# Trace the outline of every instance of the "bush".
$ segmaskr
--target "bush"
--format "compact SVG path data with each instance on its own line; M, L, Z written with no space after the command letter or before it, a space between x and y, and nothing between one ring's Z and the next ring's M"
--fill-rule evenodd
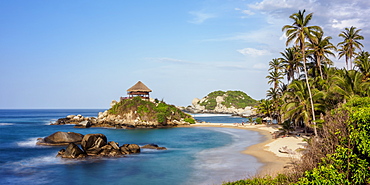
M261 117L257 117L255 121L257 124L262 124L262 118Z
M190 123L191 124L195 124L195 120L192 118L185 118L184 121Z

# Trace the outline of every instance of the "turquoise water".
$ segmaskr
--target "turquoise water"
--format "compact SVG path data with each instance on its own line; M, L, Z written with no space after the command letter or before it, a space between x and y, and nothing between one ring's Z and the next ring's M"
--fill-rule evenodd
M260 142L262 138L257 132L243 130L223 128L178 128L156 129L139 129L129 130L100 128L78 129L70 125L49 125L50 121L72 114L80 114L84 116L96 116L98 112L104 110L0 110L0 184L152 184L220 184L224 181L235 180L247 177L254 174L258 168L262 166L255 158L239 153L247 146ZM64 160L54 157L62 147L35 146L36 139L50 135L57 131L70 131L84 134L93 133L101 133L106 135L109 141L115 141L120 144L131 143L142 145L154 143L165 147L169 150L162 151L143 149L141 153L121 158L99 159L84 161ZM222 117L198 115L209 120L218 120ZM226 120L228 115L221 118Z

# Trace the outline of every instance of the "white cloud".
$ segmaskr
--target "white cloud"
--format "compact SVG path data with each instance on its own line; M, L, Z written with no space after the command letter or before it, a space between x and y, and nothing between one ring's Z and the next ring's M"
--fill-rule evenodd
M243 48L245 49L236 50L240 53L244 55L259 56L269 55L271 54L270 52L266 50L262 50L251 48Z
M345 28L349 27L354 26L358 28L362 28L366 26L359 18L355 18L357 19L351 19L339 21L335 19L333 21L332 27L335 28L337 28L343 30Z
M204 22L209 19L217 17L216 16L216 15L208 13L206 13L199 11L193 11L188 13L190 13L190 14L194 16L195 17L191 20L187 22L195 24L200 24Z
M250 10L242 10L242 13L248 15L254 15L255 13Z

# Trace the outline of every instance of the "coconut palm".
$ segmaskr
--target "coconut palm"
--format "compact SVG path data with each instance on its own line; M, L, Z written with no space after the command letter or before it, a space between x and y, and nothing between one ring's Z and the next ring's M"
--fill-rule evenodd
M355 62L355 68L356 66L359 70L364 76L363 79L364 77L363 81L370 81L370 56L369 52L365 51L361 51L355 59L354 64Z
M284 93L283 97L284 103L282 107L282 111L284 112L283 116L283 120L289 119L293 121L297 126L301 122L303 122L305 126L316 128L316 124L312 118L312 111L309 110L313 105L317 111L323 110L325 108L319 103L311 104L311 99L308 90L307 84L303 81L299 80L294 81L288 85L288 90ZM323 99L324 93L316 89L313 89L313 99L317 100L319 99Z
M271 71L268 76L265 77L268 79L269 79L268 84L274 84L274 89L278 89L280 83L282 83L282 81L281 81L283 78L283 73L281 72L275 71Z
M340 38L341 36L344 40L341 42L337 44L342 47L342 52L339 56L340 59L343 56L349 57L346 59L347 70L348 68L348 58L350 61L350 69L354 69L352 67L352 59L356 53L355 50L357 49L361 50L361 47L365 47L357 40L364 40L364 37L358 34L362 30L357 28L352 26L353 27L347 28L346 27L344 32L343 30L339 35Z
M320 77L323 78L322 65L323 63L326 67L327 64L331 65L334 63L329 59L328 55L329 56L335 57L335 53L331 52L336 50L336 47L329 40L333 38L329 36L325 37L323 36L323 32L314 32L313 34L315 35L315 39L313 40L310 39L309 43L307 43L308 48L310 48L309 51L315 64L315 67L319 70L320 74Z
M280 52L282 56L283 57L279 59L282 63L283 67L285 70L285 75L286 73L288 83L292 80L296 79L295 78L295 74L300 74L300 70L299 70L302 65L300 62L299 49L296 47L288 47L290 48L286 48L284 52Z
M334 83L331 91L343 97L343 102L345 102L356 96L364 97L369 96L368 91L370 87L370 82L363 82L363 78L364 76L361 72L353 70L338 70L336 75L333 79Z
M283 69L283 66L281 60L277 58L274 58L276 59L272 59L269 63L269 67L270 65L269 71L271 70L275 71L279 71Z
M282 83L283 75L283 73L281 71L283 67L281 62L280 60L276 58L269 62L270 67L269 70L270 71L268 76L265 77L270 80L267 82L270 84L274 84L274 88L275 90L278 89L280 83Z
M262 101L261 99L256 107L257 108L257 112L265 115L269 117L271 116L273 109L273 105L271 101L270 100L262 99Z
M309 83L306 65L306 40L311 40L315 41L318 40L314 37L313 33L316 32L322 32L322 29L318 26L308 26L308 24L312 18L313 13L311 13L306 16L303 14L305 14L305 10L293 14L289 17L294 21L292 25L285 25L281 30L286 31L287 41L286 40L286 45L288 45L293 42L294 42L295 45L299 46L302 56L306 83L310 99L312 117L313 121L313 124L317 124L315 122L315 114L313 102L312 98L312 94ZM317 130L315 125L314 128L315 134L317 137Z

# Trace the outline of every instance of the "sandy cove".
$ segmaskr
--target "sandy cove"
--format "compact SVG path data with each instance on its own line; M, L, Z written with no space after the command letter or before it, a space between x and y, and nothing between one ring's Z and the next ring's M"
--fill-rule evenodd
M264 136L264 141L260 143L248 147L241 153L251 155L257 158L259 162L265 164L258 170L258 175L274 175L277 173L281 172L291 165L292 161L300 158L301 154L295 151L300 148L306 148L307 144L302 137L288 137L273 139L272 137L272 133L278 130L280 126L274 125L275 126L259 125L252 125L248 124L240 125L242 124L222 123L199 123L190 125L190 127L220 127L240 129L250 130L259 132L260 134ZM285 146L295 154L282 153L278 150Z

